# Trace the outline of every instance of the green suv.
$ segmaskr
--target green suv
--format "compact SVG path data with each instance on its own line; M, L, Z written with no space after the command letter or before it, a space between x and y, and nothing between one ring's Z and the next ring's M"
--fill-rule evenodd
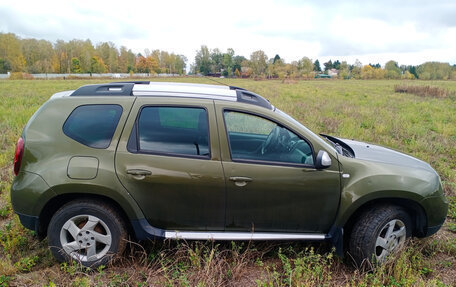
M339 253L347 250L359 265L366 261L381 263L391 253L397 250L409 236L422 237L432 235L441 227L446 217L448 206L438 174L426 163L407 155L375 145L324 135L317 135L255 93L237 87L176 83L124 82L84 86L74 91L56 93L31 117L18 141L14 162L15 177L11 189L11 202L23 225L41 236L47 235L51 252L60 261L75 259L87 266L106 264L114 255L123 253L128 236L140 240L154 238L167 238L195 240L329 240Z

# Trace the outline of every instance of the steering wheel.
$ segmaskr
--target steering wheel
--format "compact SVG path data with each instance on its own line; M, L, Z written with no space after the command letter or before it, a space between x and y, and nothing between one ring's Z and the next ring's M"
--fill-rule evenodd
M263 143L261 149L261 154L263 155L269 151L277 144L280 132L280 127L278 126L276 126L269 134L267 138Z
M290 142L287 147L288 152L290 153L294 152L294 151L299 145L300 144L305 141L303 140L299 139L295 141L290 141Z

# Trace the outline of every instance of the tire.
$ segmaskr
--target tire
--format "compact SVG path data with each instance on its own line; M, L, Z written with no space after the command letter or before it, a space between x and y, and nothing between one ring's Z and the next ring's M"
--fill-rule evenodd
M404 246L406 239L411 236L412 230L412 226L410 216L402 207L384 205L382 206L376 206L361 214L360 218L353 227L350 238L349 245L349 256L353 258L357 267L367 268L384 263L388 256L397 252Z
M123 253L126 245L127 234L124 220L119 215L111 206L101 202L87 199L85 200L77 200L67 203L56 212L51 219L47 230L49 247L54 257L60 262L75 260L87 267L95 267L109 263L114 256Z

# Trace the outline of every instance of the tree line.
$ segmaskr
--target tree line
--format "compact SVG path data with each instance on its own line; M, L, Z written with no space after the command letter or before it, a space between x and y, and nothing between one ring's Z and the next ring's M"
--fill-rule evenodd
M185 56L158 50L149 51L147 48L142 55L141 53L136 54L126 47L122 45L119 50L112 42L103 42L99 43L94 46L90 40L78 40L76 39L66 42L62 40L58 40L54 43L44 40L30 39L22 39L12 33L0 33L0 73L13 72L24 72L32 74L39 73L147 73L155 74L158 73L181 74L185 74L187 59Z
M145 73L156 74L160 73L179 74L186 74L187 57L165 51L144 49L144 53L136 53L124 46L117 48L113 42L102 42L95 45L89 40L80 40L76 39L66 42L62 40L58 40L54 43L44 40L30 39L23 39L12 33L0 33L0 73L15 72L23 72L32 74L41 73ZM436 62L426 62L420 65L400 65L394 60L389 61L382 67L379 63L363 65L358 59L352 65L345 61L331 60L321 64L318 59L313 60L307 57L288 63L277 54L270 59L262 50L253 51L249 58L236 54L232 47L223 52L219 48L210 49L203 44L196 52L194 62L190 67L189 74L199 74L207 76L268 78L312 78L325 74L344 79L352 78L359 79L395 79L456 80L456 65L452 66L448 63Z
M224 53L217 48L211 50L206 46L203 45L197 52L194 63L191 67L191 73L206 75L217 75L228 77L236 76L237 77L284 78L313 78L322 74L331 75L343 79L353 78L358 79L413 79L436 80L446 80L451 79L456 80L456 65L451 66L449 63L433 62L426 62L420 65L415 66L411 65L399 65L397 61L389 60L383 68L379 63L363 65L358 59L354 64L349 64L345 61L333 60L321 64L317 58L314 62L309 57L304 57L299 60L286 63L277 53L273 58L269 58L262 50L255 51L251 54L249 59L239 55L235 55L234 50L230 48Z

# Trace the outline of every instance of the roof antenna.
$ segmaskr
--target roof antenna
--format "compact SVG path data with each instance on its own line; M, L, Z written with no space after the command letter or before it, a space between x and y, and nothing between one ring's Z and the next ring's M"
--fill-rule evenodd
M206 76L202 76L205 78L209 80L225 86L227 86L232 90L246 90L246 89L234 86L232 86L222 82L220 82L212 78Z
M221 82L220 82L214 79L204 75L203 77L209 80L217 83L223 85L230 87L231 86L225 83Z

